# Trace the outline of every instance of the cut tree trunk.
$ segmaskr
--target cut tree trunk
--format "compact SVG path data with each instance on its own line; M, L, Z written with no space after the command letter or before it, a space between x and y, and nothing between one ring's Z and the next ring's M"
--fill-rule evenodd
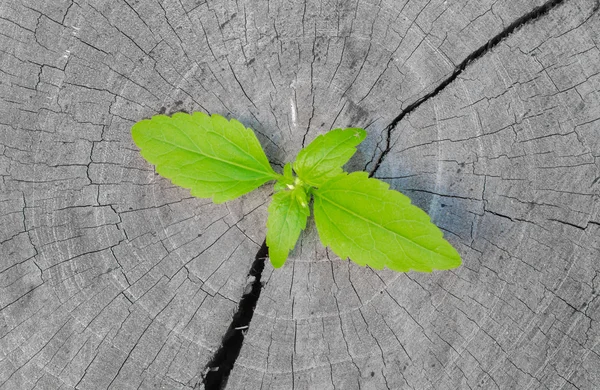
M596 0L397 1L269 2L179 0L59 1L49 2L8 0L0 3L0 347L0 388L5 389L539 389L594 389L600 382L600 51L600 11ZM178 111L202 111L234 117L255 130L276 170L293 159L302 146L334 127L364 127L369 135L346 169L366 170L406 194L430 215L464 259L461 267L451 271L406 274L360 267L322 247L312 220L283 268L274 270L264 255L266 212L272 189L271 185L220 206L195 197L156 174L131 141L130 126L145 117Z

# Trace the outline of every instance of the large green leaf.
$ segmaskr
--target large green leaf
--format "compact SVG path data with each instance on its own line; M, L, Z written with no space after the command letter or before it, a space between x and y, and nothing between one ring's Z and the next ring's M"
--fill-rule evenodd
M389 184L369 177L366 172L356 172L349 174L342 174L313 192L314 198L314 215L317 228L323 245L328 246L341 258L349 258L360 265L380 269L384 267L401 272L412 270L430 272L434 269L444 270L457 267L462 263L459 254L443 237L442 232L432 223L426 213L410 203L410 199L399 192L389 189Z
M342 173L342 166L353 156L356 151L356 146L362 142L366 136L365 130L358 128L348 128L346 129L335 129L325 134L319 136L306 147L300 151L293 165L295 171L302 181L314 187L320 187L329 180Z
M149 120L143 120L132 126L132 137L140 149L143 157L156 166L156 172L169 179L175 184L191 190L192 195L202 198L212 198L215 203L221 203L236 198L257 188L266 182L280 177L272 169L262 148L253 131L234 119L230 120L216 114L209 116L200 112L196 112L191 115L183 113L176 113L172 117L158 115Z
M276 268L281 267L286 261L289 251L294 248L301 232L305 228L309 211L306 193L302 187L296 187L291 191L287 190L278 192L274 194L273 199L268 209L267 230L266 242L269 249L269 255L272 265Z

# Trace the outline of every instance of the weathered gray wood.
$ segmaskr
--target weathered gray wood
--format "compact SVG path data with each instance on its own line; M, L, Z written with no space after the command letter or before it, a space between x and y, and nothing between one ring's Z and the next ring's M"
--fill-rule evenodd
M138 153L128 133L133 122L160 112L204 110L236 117L256 130L272 162L282 167L306 143L332 127L366 126L369 136L350 166L372 169L386 145L387 127L406 107L437 88L465 58L543 1L264 2L183 0L171 1L36 2L11 0L0 3L0 173L0 389L201 388L205 367L218 347L248 283L247 273L265 234L266 209L270 187L221 206L197 199L156 175ZM391 133L391 147L375 173L424 207L464 257L464 266L452 272L398 274L361 268L321 248L314 226L309 228L285 268L275 271L267 264L261 279L266 283L227 388L320 389L593 388L600 380L599 316L600 187L600 86L599 19L596 0L571 0L527 24L472 63L452 83L400 121Z

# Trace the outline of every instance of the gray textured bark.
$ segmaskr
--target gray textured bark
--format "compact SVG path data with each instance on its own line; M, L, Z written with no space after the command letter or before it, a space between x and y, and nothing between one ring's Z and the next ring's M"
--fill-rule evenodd
M370 134L349 166L370 170L425 209L463 256L464 265L455 271L400 274L355 266L321 247L311 224L285 266L276 271L267 263L261 279L264 285L239 355L226 384L226 389L538 389L594 389L600 381L600 19L596 0L551 1L548 12L530 13L544 1L257 2L245 1L22 1L10 0L0 3L0 214L0 389L90 389L203 388L207 365L217 350L249 283L248 272L265 235L266 210L271 189L267 187L223 206L196 198L157 175L139 154L129 135L132 123L160 112L203 110L232 116L256 130L270 160L280 167L319 134L335 127L363 126Z

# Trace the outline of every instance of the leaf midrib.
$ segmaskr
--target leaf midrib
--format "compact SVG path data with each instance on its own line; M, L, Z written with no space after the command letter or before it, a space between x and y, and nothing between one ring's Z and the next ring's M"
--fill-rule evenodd
M218 157L202 153L200 151L191 149L174 143L163 139L160 139L156 137L151 137L154 139L161 142L192 153L202 156L234 166L246 170L251 171L262 174L267 177L269 177L273 179L277 179L278 177L276 173L272 173L255 169L229 161L218 158ZM256 180L255 178L251 180Z
M207 134L210 133L214 134L224 140L231 145L232 145L243 154L247 156L252 160L258 163L260 166L264 166L263 162L258 161L256 157L247 151L243 149L234 141L225 136L225 134L216 130L215 129L215 116L209 116L210 128L205 129ZM173 126L190 141L196 148L200 149L200 148L193 138L191 138L186 129L178 125L177 121ZM249 131L255 137L252 131L246 128L239 121L238 124L242 126L243 130L242 132L242 136L246 136L248 134L243 134L244 132L248 133ZM229 126L234 122L226 120ZM245 139L247 145L248 147L248 141L249 140ZM201 125L198 127L203 128L203 126ZM269 164L267 168L271 168ZM262 146L261 149L262 152Z

